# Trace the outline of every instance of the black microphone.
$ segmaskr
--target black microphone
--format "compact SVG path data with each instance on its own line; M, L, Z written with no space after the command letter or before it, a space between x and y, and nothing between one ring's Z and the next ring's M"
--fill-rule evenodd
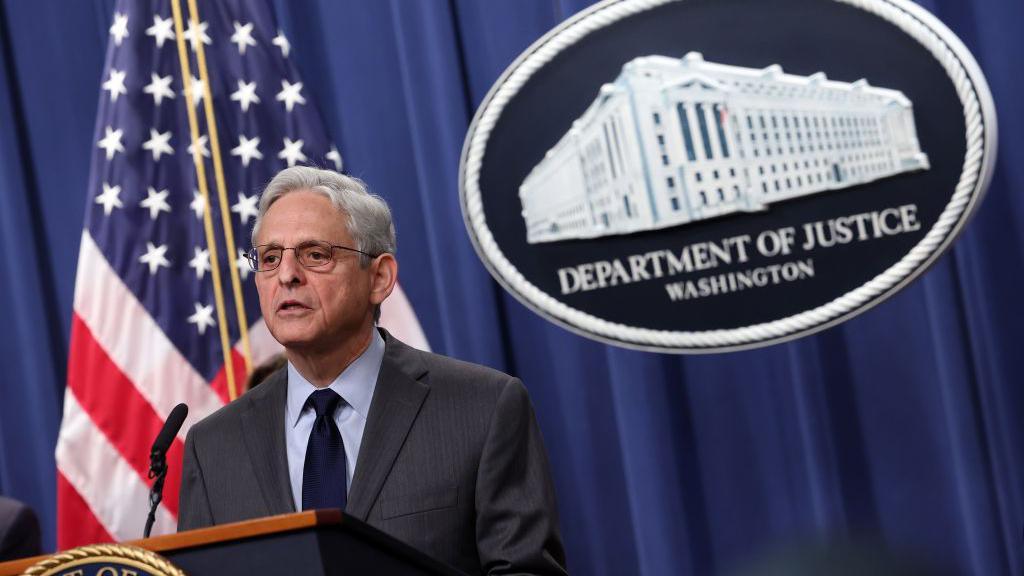
M149 538L155 519L155 514L158 506L162 500L162 493L164 482L167 472L166 453L184 422L188 412L187 404L181 403L173 408L152 446L150 456L150 465L148 477L155 480L150 491L150 508L144 531L144 538Z
M173 408L161 430L157 436L151 448L151 460L158 454L164 454L170 446L187 417L188 409L187 404L181 403Z

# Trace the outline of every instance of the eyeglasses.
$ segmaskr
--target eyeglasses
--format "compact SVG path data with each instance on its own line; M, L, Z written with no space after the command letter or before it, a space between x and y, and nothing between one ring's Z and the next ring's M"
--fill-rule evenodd
M335 245L331 245L325 242L309 241L294 247L284 247L273 245L262 245L251 249L244 255L253 271L265 272L277 269L283 259L284 250L293 250L299 263L304 267L310 269L324 266L333 261L333 249L339 249L357 253L373 259L375 257L357 249Z

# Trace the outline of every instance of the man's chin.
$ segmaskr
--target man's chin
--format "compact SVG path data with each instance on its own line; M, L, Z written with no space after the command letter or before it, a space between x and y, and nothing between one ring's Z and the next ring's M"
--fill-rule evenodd
M277 330L273 329L270 330L271 334L284 348L297 351L302 350L307 350L313 348L316 341L315 337L307 332L285 328L278 328Z
M297 326L285 324L286 325L268 326L273 337L287 350L303 355L310 355L329 354L343 347L355 335L341 331L329 333L309 331L308 326Z

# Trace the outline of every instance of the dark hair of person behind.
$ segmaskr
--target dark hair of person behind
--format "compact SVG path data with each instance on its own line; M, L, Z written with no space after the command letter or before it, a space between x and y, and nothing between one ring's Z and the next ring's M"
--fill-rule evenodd
M282 368L286 365L287 360L284 354L277 354L254 368L252 372L247 379L246 386L246 390L250 390L254 388L258 385L273 373Z

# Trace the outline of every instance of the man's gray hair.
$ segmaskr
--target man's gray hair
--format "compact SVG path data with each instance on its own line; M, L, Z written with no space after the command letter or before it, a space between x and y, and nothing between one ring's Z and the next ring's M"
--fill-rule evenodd
M382 198L370 192L363 181L329 170L306 166L295 166L281 170L266 187L260 199L259 210L253 228L251 240L254 247L262 220L271 205L286 194L301 190L308 190L322 194L328 198L337 210L347 215L347 230L356 243L355 248L374 257L383 253L396 253L396 237L390 209ZM370 257L361 254L360 262L363 267L369 265Z

